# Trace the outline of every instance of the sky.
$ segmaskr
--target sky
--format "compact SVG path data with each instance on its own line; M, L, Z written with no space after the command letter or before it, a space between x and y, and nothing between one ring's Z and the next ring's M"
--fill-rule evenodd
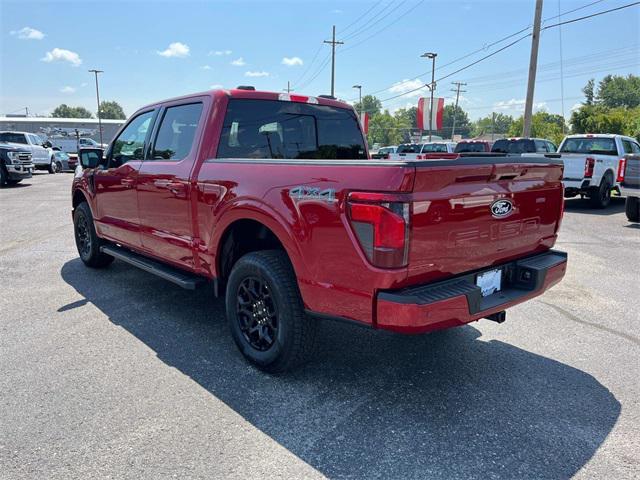
M459 103L473 119L496 112L518 116L523 110L531 45L530 37L458 73L451 74L526 34L527 30L493 46L493 42L532 26L536 0L484 1L480 0L450 1L385 0L379 1L126 1L60 1L0 0L0 115L29 109L30 114L47 115L60 103L96 110L94 77L87 69L105 70L100 77L100 100L116 100L129 115L145 104L180 95L216 88L252 85L261 90L282 91L289 81L296 92L313 95L330 93L330 46L322 41L330 39L333 24L343 45L336 47L336 97L351 101L359 96L353 85L362 85L362 95L374 92L388 110L417 105L418 97L429 95L425 89L395 98L391 98L431 81L431 61L419 56L429 51L438 53L435 74L437 82L436 96L455 102L452 81L466 82ZM630 8L543 31L541 36L534 107L553 113L570 113L583 99L581 89L590 77L599 80L607 74L640 74L640 4ZM627 4L634 0L544 0L543 27L559 22L558 13L578 9L561 17L564 21Z

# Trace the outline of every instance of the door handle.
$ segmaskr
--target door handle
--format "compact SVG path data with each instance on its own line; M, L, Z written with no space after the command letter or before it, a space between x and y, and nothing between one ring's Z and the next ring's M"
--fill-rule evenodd
M126 188L132 188L135 182L135 180L130 178L125 178L121 179L121 184Z
M177 196L183 194L185 190L185 185L181 182L169 182L167 186L168 190L172 193Z

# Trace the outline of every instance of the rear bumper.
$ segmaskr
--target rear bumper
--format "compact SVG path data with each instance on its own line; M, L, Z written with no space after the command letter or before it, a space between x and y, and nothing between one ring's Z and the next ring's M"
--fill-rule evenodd
M622 184L620 184L620 189L621 195L627 197L631 196L640 197L640 187L638 186L630 186Z
M575 178L563 178L563 184L565 189L565 193L572 194L579 192L586 192L590 188L591 184L591 179Z
M559 251L550 251L543 254L494 266L483 271L499 268L503 270L503 290L482 298L480 289L475 283L476 275L482 271L462 275L449 280L392 291L380 291L377 297L377 328L406 333L420 333L462 325L501 311L535 297L541 294L562 279L566 272L567 254Z

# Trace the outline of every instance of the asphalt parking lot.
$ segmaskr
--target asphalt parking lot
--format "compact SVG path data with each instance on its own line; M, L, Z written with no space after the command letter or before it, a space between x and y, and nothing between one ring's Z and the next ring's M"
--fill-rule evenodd
M510 310L502 326L485 320L464 327L425 336L403 337L330 322L322 323L320 352L314 361L292 375L273 378L246 365L228 335L222 304L207 289L190 293L116 260L106 271L87 270L76 256L70 214L70 174L37 174L23 185L0 190L0 274L0 477L5 478L290 478L570 478L639 478L640 470L640 228L627 222L620 199L605 211L593 211L581 199L568 200L558 248L570 252L567 278L544 296Z

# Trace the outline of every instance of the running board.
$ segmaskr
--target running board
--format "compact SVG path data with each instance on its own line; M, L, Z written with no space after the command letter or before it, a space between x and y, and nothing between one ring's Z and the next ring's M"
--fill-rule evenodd
M112 245L104 245L100 247L101 252L107 254L141 269L171 282L185 289L194 290L200 285L206 282L205 278L175 268L118 246Z

